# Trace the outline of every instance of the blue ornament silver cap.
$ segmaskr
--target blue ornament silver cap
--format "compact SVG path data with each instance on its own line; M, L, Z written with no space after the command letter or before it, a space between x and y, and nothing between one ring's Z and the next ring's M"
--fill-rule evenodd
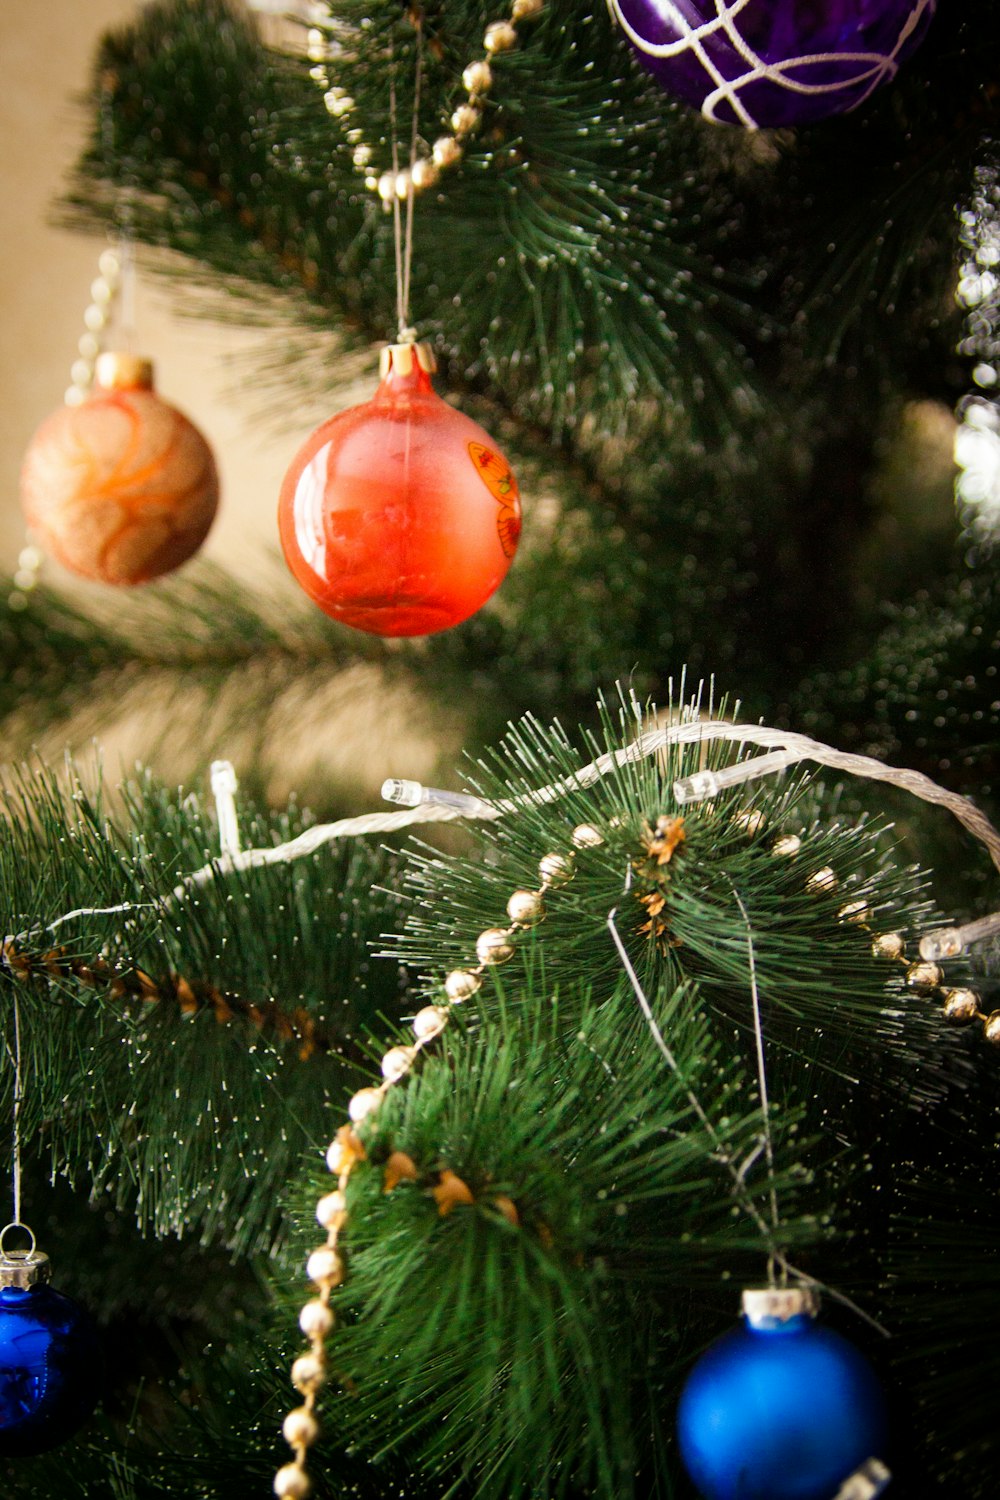
M786 1323L792 1318L804 1316L814 1318L819 1314L820 1300L817 1291L810 1284L784 1288L772 1287L745 1289L742 1294L742 1313L752 1328L767 1329Z
M27 1251L7 1252L0 1255L0 1289L14 1288L24 1290L33 1286L49 1282L52 1274L50 1258L43 1252L32 1249Z
M34 1232L26 1225L16 1220L0 1230L0 1290L11 1288L25 1290L33 1286L49 1282L52 1274L49 1257L43 1252L37 1250ZM11 1231L26 1235L31 1242L26 1250L10 1250L5 1247L4 1240Z

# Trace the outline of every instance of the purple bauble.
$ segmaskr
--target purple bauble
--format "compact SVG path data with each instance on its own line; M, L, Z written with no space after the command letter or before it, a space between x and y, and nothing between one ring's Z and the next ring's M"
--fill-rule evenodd
M879 85L893 78L899 65L921 42L935 10L937 0L609 0L640 61L669 92L699 107L707 118L718 123L736 123L749 128L795 126L858 107Z

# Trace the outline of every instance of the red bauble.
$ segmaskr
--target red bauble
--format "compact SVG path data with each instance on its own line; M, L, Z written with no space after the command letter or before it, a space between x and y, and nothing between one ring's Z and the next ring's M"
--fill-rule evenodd
M30 443L22 466L21 493L27 521L49 551L68 569L88 579L115 585L136 585L170 572L189 559L203 542L216 513L219 488L214 458L205 440L187 418L153 392L150 362L116 352L98 358L94 391L78 406L60 409L44 421Z
M320 426L300 449L283 482L279 506L280 536L288 566L305 591L331 618L379 636L424 636L455 626L479 609L506 576L520 533L520 499L513 473L482 428L438 398L430 382L433 357L427 345L391 345L382 352L382 380L372 400L339 413Z

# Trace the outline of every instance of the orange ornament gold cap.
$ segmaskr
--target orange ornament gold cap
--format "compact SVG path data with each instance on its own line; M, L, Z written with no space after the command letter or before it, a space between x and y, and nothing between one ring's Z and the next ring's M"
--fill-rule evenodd
M105 389L137 388L139 389L153 389L153 365L151 360L121 351L105 351L98 356L95 365L95 385Z

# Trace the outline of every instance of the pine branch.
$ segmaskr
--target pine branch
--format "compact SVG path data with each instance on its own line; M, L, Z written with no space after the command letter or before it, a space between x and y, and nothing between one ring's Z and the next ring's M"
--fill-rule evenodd
M955 345L940 317L941 287L955 264L951 206L966 193L993 116L982 56L998 46L992 9L982 0L973 12L941 18L898 82L861 113L794 137L779 134L758 150L673 108L631 60L608 19L549 5L520 50L498 63L482 140L471 142L465 166L420 201L414 292L457 385L482 379L496 400L570 436L598 412L601 431L644 431L650 406L707 437L760 418L761 373L785 364L768 353L767 341L780 330L799 378L829 379L830 356L866 316L865 367L874 380L929 372ZM259 282L289 294L293 316L307 327L336 318L349 340L383 338L392 327L389 223L360 185L351 142L327 113L305 62L264 52L250 24L223 4L170 0L107 42L97 72L109 104L72 193L77 223L106 222L124 189L140 239L173 248L240 289ZM338 58L327 66L328 79L354 101L347 124L380 153L389 134L387 76L391 38L400 117L406 119L414 64L414 31L393 12L364 11L364 45L349 41L363 13L348 5L337 17ZM427 11L423 138L434 140L460 94L458 79L483 30L479 7ZM855 212L858 191L881 208L863 229ZM881 317L878 343L897 364L876 360L870 321ZM438 266L441 243L450 248L447 286ZM796 203L796 237L788 244L789 202ZM180 78L184 110L168 109ZM740 329L753 359L740 353Z
M658 1021L671 1034L688 1087L701 1093L716 1120L726 1115L719 1140L706 1139L678 1079L668 1074L634 1005L592 1006L579 992L568 1002L575 1038L539 969L501 1013L486 1016L391 1102L364 1133L369 1160L351 1197L353 1269L338 1305L347 1322L337 1340L338 1355L355 1399L340 1398L335 1420L364 1451L415 1454L448 1494L454 1469L475 1477L477 1495L629 1495L642 1489L646 1458L639 1439L691 1351L676 1337L678 1310L761 1243L752 1223L734 1214L719 1156L724 1151L740 1161L753 1144L759 1120L693 1009L691 994L660 997ZM788 1219L781 1228L789 1243L816 1238L818 1225L795 1220L792 1157L778 1170ZM404 1153L416 1171L412 1179L393 1185L394 1153ZM447 1190L457 1177L467 1194L457 1206Z
M119 1204L134 1206L140 1224L161 1234L198 1224L205 1241L220 1235L242 1254L269 1246L280 1225L279 1188L303 1151L319 1142L329 1096L344 1097L356 1084L365 1031L400 1005L397 970L369 963L368 945L397 904L394 896L371 892L392 882L392 859L359 843L288 865L219 878L179 902L170 892L178 876L205 863L216 837L197 797L171 797L149 781L124 790L126 816L111 818L77 781L64 791L50 775L23 776L0 832L0 870L5 930L19 935L5 945L4 989L18 991L28 1078L24 1118L26 1140L38 1133L55 1169L86 1177ZM259 843L284 842L304 825L299 812L262 818L246 810L246 835Z
M390 951L420 966L469 967L478 932L502 923L510 890L538 886L538 861L545 852L570 853L573 822L595 822L604 843L580 855L574 881L548 903L547 930L559 938L548 972L555 983L568 977L584 951L592 984L613 987L620 975L614 950L607 937L595 954L595 934L616 906L638 964L656 973L697 978L709 1002L743 1029L748 1023L746 965L749 919L762 994L775 1044L812 1053L826 1036L832 1046L824 1065L866 1077L875 1058L881 1075L894 1051L905 1070L922 1054L932 1076L941 1027L931 1014L900 1016L901 977L872 965L871 932L933 925L918 872L889 863L884 832L876 823L853 828L803 823L796 811L804 788L725 793L709 805L683 810L677 850L661 865L649 853L658 818L675 816L671 782L707 764L722 764L728 753L719 745L674 751L665 765L627 765L602 779L594 791L573 793L553 804L530 805L536 788L572 776L582 762L563 731L527 721L511 731L497 754L471 771L468 783L484 798L522 797L529 804L515 821L476 827L485 856L478 863L415 852L408 881L415 898L404 933ZM641 722L634 703L617 726L607 715L603 739L586 741L587 759L619 746L630 715L634 733ZM783 831L801 838L801 852L789 857L774 853L773 842ZM860 924L841 913L860 902Z
M671 1214L646 1225L639 1204L654 1205L657 1149L698 1149L698 1127L660 1119L677 1079L650 1045L618 966L607 969L607 913L612 904L651 1002L669 1008L663 1024L684 1077L700 1095L716 1129L740 1118L736 1100L713 1092L742 1071L744 1096L752 1099L753 1043L747 1038L749 994L759 988L765 1028L772 1121L804 1124L797 1163L807 1172L792 1194L807 1242L820 1223L835 1235L834 1252L805 1251L805 1265L836 1264L836 1282L877 1310L901 1289L883 1274L894 1216L908 1213L910 1188L893 1164L919 1156L922 1180L941 1177L940 1151L961 1108L965 1148L982 1163L968 1111L969 1054L912 989L908 995L871 951L872 932L927 921L928 909L913 871L890 868L871 829L804 828L801 863L769 846L793 797L760 794L739 805L719 796L702 830L673 816L667 791L687 752L675 751L666 766L630 764L553 804L540 800L491 832L487 854L470 860L418 857L408 932L393 951L427 957L440 969L472 965L477 932L498 924L510 888L536 886L539 854L566 853L577 817L598 828L605 843L580 850L572 880L545 895L545 922L515 936L511 967L489 970L472 1023L405 1091L393 1092L361 1130L369 1162L352 1185L348 1239L356 1254L340 1301L349 1321L337 1336L340 1359L358 1344L350 1379L362 1388L358 1439L415 1447L434 1473L454 1459L475 1479L477 1495L563 1493L573 1463L584 1487L608 1496L669 1485L670 1454L647 1455L657 1473L613 1468L645 1431L644 1400L627 1371L654 1368L666 1385L711 1331L712 1291L690 1297L700 1271L679 1264L694 1242L698 1266L711 1272L714 1252L701 1241L718 1195L693 1203L709 1182L688 1164L671 1197ZM623 1346L649 1326L603 1291L599 1317L613 1320L618 1342L606 1347L584 1313L588 1210L603 1212L598 1175L627 1201L621 1251L602 1243L602 1272L613 1279L619 1253L633 1289L652 1277L642 1299L656 1352ZM519 795L571 773L581 762L565 732L529 724L512 731L497 757L507 774L478 768L476 790ZM533 1290L534 1248L563 1254L568 1277L547 1275L541 1299ZM665 907L628 916L627 897L660 887ZM445 1178L452 1172L467 1189L441 1226ZM517 1343L520 1308L529 1308L537 1342ZM927 1254L943 1276L958 1243ZM662 950L655 931L637 937L641 916L661 920ZM635 1160L614 1159L619 1125ZM988 1119L995 1088L991 1073L979 1101ZM734 885L745 899L738 924L728 904ZM616 1107L616 1088L635 1089L630 1110ZM828 860L839 880L808 880ZM724 1046L734 1074L718 1071L716 1048ZM624 737L606 721L604 745L611 749ZM391 1361L392 1382L365 1382ZM614 1406L622 1388L629 1391L627 1419ZM411 1162L400 1183L394 1152ZM750 818L771 813L766 836ZM595 1070L578 1089L575 1068ZM527 1387L532 1418L517 1405ZM656 1277L668 1281L660 1304Z
M432 781L442 755L457 750L465 725L446 697L449 678L438 693L419 686L420 647L397 653L388 644L336 625L308 603L276 566L250 594L227 573L201 564L181 578L134 592L89 590L78 604L45 587L32 591L24 608L10 590L0 588L0 652L12 668L0 679L0 712L7 758L13 762L36 751L51 761L68 749L83 754L96 737L126 765L154 760L160 777L191 783L204 782L210 761L221 756L233 761L246 794L281 804L294 793L329 811L369 807L376 801L381 780L402 770Z
M629 426L636 391L666 397L680 417L713 432L733 414L731 391L746 405L751 375L723 315L740 315L737 295L709 254L692 250L691 224L710 218L724 235L724 216L695 184L696 139L682 116L662 145L653 127L663 117L662 99L625 62L609 21L594 14L578 25L556 7L505 70L498 108L514 98L497 147L492 132L473 150L459 187L445 186L418 214L414 288L420 319L458 370L475 372L487 327L493 348L486 367L494 396L525 409L554 432L573 427L599 401L611 428ZM106 110L72 193L76 222L103 222L124 187L136 236L210 264L215 274L289 290L370 339L384 337L392 325L390 228L375 199L360 191L349 143L340 140L304 63L264 53L250 24L217 0L199 5L172 0L147 11L137 28L108 39L96 71ZM372 142L385 139L387 43L391 34L403 113L413 72L413 29L389 11L366 15L363 45L342 51L335 78L360 103ZM440 26L432 14L425 135L439 135L446 102L483 28L477 6L463 16L451 7ZM592 125L613 93L631 112L643 145L643 172L602 133L597 154L589 148ZM480 292L486 290L498 309L522 303L529 315L509 328L492 318ZM493 269L484 284L481 248L485 231L494 239ZM449 285L437 275L437 246L449 244ZM587 372L592 350L604 350L607 369ZM163 108L165 94L174 102L180 78L184 109Z

